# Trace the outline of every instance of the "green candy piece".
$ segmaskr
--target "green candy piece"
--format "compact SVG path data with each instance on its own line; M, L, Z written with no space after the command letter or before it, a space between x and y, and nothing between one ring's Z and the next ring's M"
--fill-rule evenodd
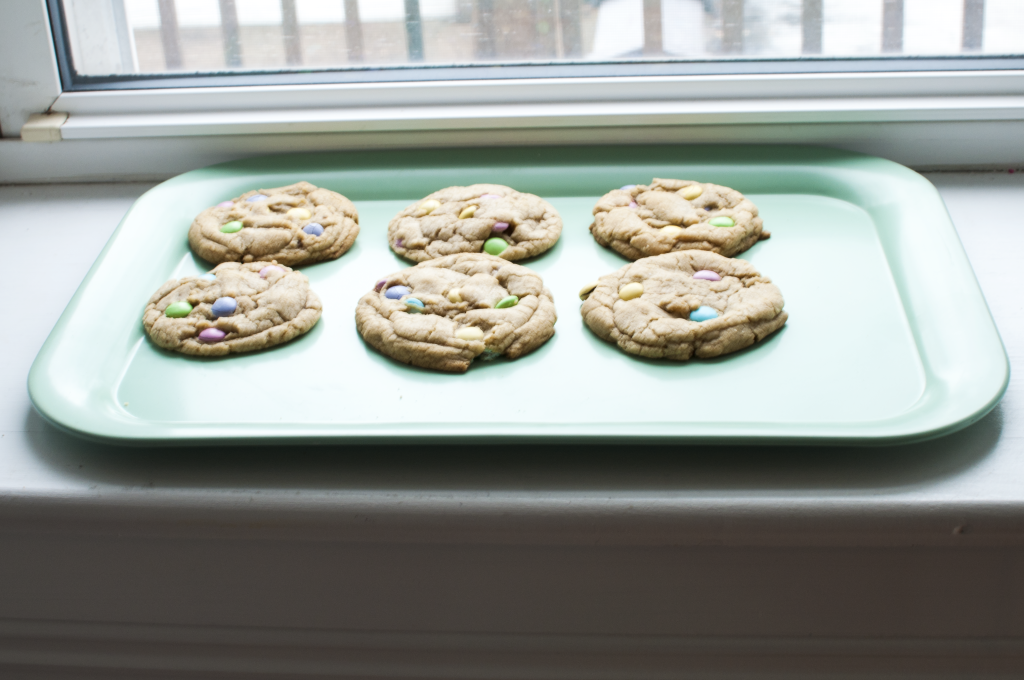
M500 238L490 238L485 241L484 250L487 253L495 256L499 255L507 249L508 245L506 241Z
M243 228L242 222L237 220L226 223L219 229L223 233L235 233L239 231Z
M177 301L165 308L165 316L172 318L182 318L188 316L194 308L188 301Z
M504 298L498 302L495 306L496 309L508 308L517 305L519 300L518 296L511 295Z
M736 225L733 219L727 216L719 216L711 219L708 223L716 227L732 227Z

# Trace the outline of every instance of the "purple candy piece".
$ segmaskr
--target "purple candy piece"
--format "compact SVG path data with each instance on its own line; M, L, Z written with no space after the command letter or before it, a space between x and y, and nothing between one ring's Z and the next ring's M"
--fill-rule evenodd
M631 201L629 205L630 208L634 208L634 209L638 207L638 205L635 201Z
M258 201L265 200L269 197L262 194L256 194L251 196L246 199L247 202L253 202Z
M284 272L283 268L275 265L271 265L261 269L259 273L262 278L266 279L271 273L276 272Z
M380 279L375 285L374 289L377 293L378 292L386 285L387 281L387 279Z
M712 281L720 281L721 279L720 275L713 271L707 270L701 270L693 274L693 279L698 279Z
M399 299L404 296L411 294L411 290L408 286L398 285L397 286L393 286L387 289L385 293L386 298L391 299Z
M480 197L480 199L489 199L487 200L501 198L501 196L500 195L492 194L485 194Z
M223 208L227 207L231 207L235 204L234 203L233 201L225 201L220 203L215 207Z
M315 236L319 236L323 234L324 230L323 226L318 223L310 223L303 227L303 232Z
M199 338L200 342L209 343L215 343L223 340L226 336L225 332L216 328L208 328L199 333Z
M234 313L237 308L237 303L232 297L221 297L216 300L211 307L211 312L217 317L228 316Z
M403 247L403 239L399 238L396 242L396 247L400 247L399 248Z
M492 227L493 231L499 232L503 232L509 228L509 223L505 222L497 222Z

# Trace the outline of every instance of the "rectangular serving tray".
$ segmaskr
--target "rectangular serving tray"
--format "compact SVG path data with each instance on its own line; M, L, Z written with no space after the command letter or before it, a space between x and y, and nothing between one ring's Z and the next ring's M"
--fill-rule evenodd
M955 431L979 419L997 403L1007 386L1010 367L1000 337L941 198L930 182L905 167L877 158L818 148L760 146L660 146L438 150L287 155L231 162L183 174L148 191L129 210L44 344L29 374L29 391L36 408L54 424L86 437L127 443L244 442L267 439L346 443L407 439L459 442L516 439L578 441L618 438L679 442L813 442L877 444L923 439ZM386 224L398 210L439 188L483 182L502 184L549 199L565 219L561 239L551 251L523 263L541 274L555 298L559 318L555 337L536 352L516 361L476 362L466 374L450 375L409 367L382 356L363 343L353 324L356 302L382 276L409 266L387 248ZM757 203L771 237L741 254L782 289L791 319L782 330L752 348L723 358L676 363L635 358L598 339L581 321L577 292L583 285L628 263L619 254L599 246L588 232L593 204L605 191L656 177L693 179L735 187ZM323 301L323 318L309 334L271 351L214 359L194 358L158 349L142 334L141 312L149 296L168 279L210 269L190 252L185 234L194 216L205 208L254 188L283 186L302 179L347 195L359 209L361 234L346 256L302 269Z

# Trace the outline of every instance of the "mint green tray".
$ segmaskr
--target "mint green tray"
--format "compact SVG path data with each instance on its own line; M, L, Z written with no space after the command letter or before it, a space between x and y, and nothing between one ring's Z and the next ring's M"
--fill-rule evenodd
M450 442L521 439L576 441L621 438L678 442L715 441L882 443L917 440L951 432L978 420L997 403L1007 386L1010 367L1001 341L943 202L928 180L895 163L845 152L801 147L657 147L490 149L289 155L238 161L186 173L147 191L128 212L43 346L28 377L35 408L56 425L87 437L126 442L294 440L340 443L408 439ZM368 349L355 330L354 305L379 277L407 266L386 247L386 224L401 207L438 188L477 182L499 183L537 194L554 204L566 222L561 240L551 251L525 264L541 274L554 295L559 317L556 336L538 351L519 360L475 364L466 375L448 375L403 366ZM596 338L581 321L577 291L582 285L627 263L615 253L597 245L588 232L592 206L603 192L625 184L649 182L652 177L689 178L732 186L753 198L773 236L742 255L782 288L790 318L785 328L754 348L721 359L680 364L637 359ZM146 300L165 280L209 269L189 252L185 233L195 213L252 188L284 185L300 179L347 194L358 207L362 231L353 249L341 259L304 268L324 304L323 318L308 335L271 351L222 359L197 359L159 350L142 335L141 316Z

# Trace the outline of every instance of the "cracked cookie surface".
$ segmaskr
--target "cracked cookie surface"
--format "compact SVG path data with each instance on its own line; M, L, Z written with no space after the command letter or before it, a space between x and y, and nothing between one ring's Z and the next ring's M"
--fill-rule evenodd
M190 227L188 236L190 245L197 255L212 263L231 262L276 261L285 266L299 266L338 258L352 246L359 232L357 211L349 199L335 192L315 186L307 182L299 182L289 186L251 191L207 209L197 216Z
M321 300L310 288L308 280L303 274L272 262L222 263L208 274L167 281L150 299L143 314L143 327L154 343L163 348L192 355L217 356L265 349L288 341L310 330L321 317Z
M788 318L780 290L746 261L697 250L691 250L644 258L601 278L581 291L584 302L580 310L585 322L601 339L614 343L625 352L645 357L684 360L693 357L710 358L734 352L758 342L783 326Z
M383 354L406 364L451 372L465 372L474 359L501 356L516 359L536 349L553 336L556 316L552 295L544 286L541 277L527 268L490 255L465 253L434 259L392 274L378 281L374 289L360 299L356 309L356 327L365 341Z
M767 238L771 235L763 230L757 207L738 191L727 187L693 181L655 178L650 185L629 185L605 194L593 209L594 220L589 230L600 245L610 247L631 260L683 250L704 250L727 256L733 256L746 250L759 240Z
M559 238L562 228L561 217L551 204L535 195L519 192L506 186L489 184L477 184L464 187L455 186L440 190L409 206L392 219L388 227L388 240L393 252L416 263L460 253L488 253L510 261L536 256L552 247Z

